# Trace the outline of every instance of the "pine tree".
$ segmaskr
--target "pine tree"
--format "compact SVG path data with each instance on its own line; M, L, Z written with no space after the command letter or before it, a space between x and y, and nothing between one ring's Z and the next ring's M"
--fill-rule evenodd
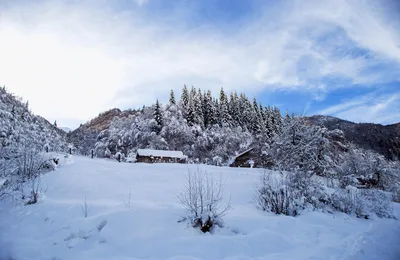
M189 95L188 90L186 86L187 85L184 85L181 96L181 102L184 109L185 110L187 109L189 101Z
M199 125L202 127L204 127L204 118L202 101L203 97L200 89L197 90L199 91L195 94L193 99L194 103L194 123Z
M285 121L287 121L291 119L291 117L289 113L288 114L288 110L286 110L285 115Z
M174 105L176 105L175 97L174 92L171 88L170 96L169 101L169 102L171 106Z
M252 106L249 106L250 115L250 128L253 134L260 136L261 132L261 120L262 120L259 110L258 104L256 98L253 98L253 102Z
M276 107L274 107L273 112L274 129L274 131L276 134L280 132L282 125L282 116L280 110Z
M194 102L192 98L189 98L189 101L187 111L186 117L187 123L189 126L193 126L195 123L195 111Z
M190 99L194 100L195 97L197 93L196 88L195 88L192 86L190 91L189 98Z
M232 120L232 126L236 126L240 125L240 115L238 103L238 97L236 92L232 93L231 91L230 95L229 106L229 113Z
M261 102L259 104L259 109L263 124L264 122L265 124L266 118L266 116L264 108Z
M203 95L203 110L204 120L203 118L204 125L206 128L213 125L217 123L217 120L215 108L213 98L210 90L208 90L206 94Z
M57 127L57 123L55 119L54 124L54 126Z
M219 119L221 127L222 126L231 126L231 118L229 114L228 105L228 99L222 87L220 91L219 107L220 107L219 111L220 115L219 114L220 119Z
M220 105L218 99L216 98L213 99L214 116L211 120L213 120L214 124L220 124L220 108L219 110ZM211 125L213 125L212 123Z
M258 103L255 97L253 99L253 105L254 109L257 114L259 113L259 108Z
M272 114L270 106L269 106L265 108L265 122L264 120L265 130L267 138L271 138L273 135L274 129L273 127Z
M163 125L163 117L161 107L157 98L156 104L155 106L153 116L154 114L154 118L157 124L157 129L155 129L158 134L161 130Z

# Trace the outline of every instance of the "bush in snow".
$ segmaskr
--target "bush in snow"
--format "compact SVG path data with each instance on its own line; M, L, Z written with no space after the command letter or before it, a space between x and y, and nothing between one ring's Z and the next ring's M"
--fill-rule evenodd
M214 156L212 159L213 165L218 166L222 166L222 158L219 156Z
M54 170L56 166L50 154L43 154L32 149L26 148L13 148L9 147L7 148L2 148L0 152L0 180L3 180L0 190L0 198L7 194L13 197L18 197L22 194L22 199L24 199L26 204L33 204L37 202L41 191L42 191L40 177L43 172Z
M370 214L374 214L379 217L388 218L393 218L392 196L389 192L385 192L380 190L370 189L358 189L353 186L348 186L343 189L338 189L331 197L331 206L337 211L352 215L356 215L358 217L369 218Z
M268 173L264 173L261 178L261 186L258 190L257 202L262 210L272 212L276 214L282 214L290 216L294 216L298 215L302 207L303 203L300 196L299 192L292 188L292 185L290 185L290 179L286 176L281 175L279 176L274 176Z
M53 170L55 169L55 165L53 161L43 156L43 155L32 150L24 150L21 154L18 159L18 173L21 179L20 180L26 184L27 184L28 194L25 194L22 196L28 200L24 203L28 205L37 203L40 194L43 190L41 186L41 174L46 171Z
M198 168L196 172L188 172L185 189L178 195L178 199L187 211L188 215L185 219L189 219L190 223L194 228L198 228L204 233L212 231L215 226L222 226L223 224L222 218L224 215L231 207L230 203L223 206L222 202L224 198L223 191L223 181L220 179L219 181L215 181L212 176L202 171Z
M306 173L299 171L297 172L281 172L280 176L273 173L265 172L261 178L261 184L257 191L257 202L261 209L263 210L272 212L276 214L282 214L290 216L295 216L300 214L305 208L316 209L321 209L325 208L329 201L329 193L323 180L319 179L320 177L314 175L310 172Z

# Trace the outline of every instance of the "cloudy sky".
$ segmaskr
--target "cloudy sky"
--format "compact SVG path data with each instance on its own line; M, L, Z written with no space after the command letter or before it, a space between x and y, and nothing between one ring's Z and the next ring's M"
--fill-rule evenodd
M136 108L153 103L156 98L166 102L170 88L180 93L183 84L212 90L216 95L220 88L244 92L251 97L255 96L265 104L275 105L284 110L304 115L321 114L336 116L356 122L371 122L388 124L400 121L400 1L392 0L289 0L285 1L257 0L118 0L62 1L0 0L0 84L29 102L32 111L52 121L57 120L59 125L73 128L109 108Z

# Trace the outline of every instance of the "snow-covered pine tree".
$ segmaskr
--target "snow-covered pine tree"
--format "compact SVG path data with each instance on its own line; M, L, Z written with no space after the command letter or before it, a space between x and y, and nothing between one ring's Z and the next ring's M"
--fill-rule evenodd
M282 116L280 110L276 107L274 107L272 111L273 125L273 130L276 134L280 132L282 125Z
M169 102L171 106L174 105L176 105L176 102L174 92L172 88L170 92Z
M271 138L273 136L274 132L274 130L272 118L272 114L270 106L267 106L265 109L264 113L265 117L264 126L265 124L265 131L267 138Z
M258 104L256 98L253 98L253 102L252 106L249 107L250 115L250 128L253 134L257 136L259 138L261 134L261 121L260 123L261 117L259 111Z
M221 126L225 126L230 127L231 125L231 121L232 121L229 113L228 104L228 99L222 87L220 91L219 108L219 121Z
M186 119L188 126L193 126L195 123L195 110L194 101L190 95L187 109L186 118Z
M216 108L215 103L215 101L213 101L213 98L210 90L208 90L206 94L205 96L204 94L204 109L205 107L204 113L204 117L205 127L211 127L216 124L218 123L218 117Z
M194 104L194 123L202 127L203 129L204 125L204 118L203 107L202 102L203 98L200 87L197 92L194 96L194 100L193 98Z
M185 112L188 106L189 100L189 95L188 90L186 86L185 84L182 90L181 99L181 104L184 111Z
M194 100L195 96L196 96L197 92L196 88L193 86L192 85L189 95L189 99L190 99Z
M232 126L236 126L240 125L240 115L238 103L238 97L236 92L232 92L230 93L229 108L229 113L231 117L232 121Z
M153 116L154 114L154 118L157 124L157 128L156 131L158 134L161 130L163 125L163 120L162 109L159 103L158 98L155 105Z

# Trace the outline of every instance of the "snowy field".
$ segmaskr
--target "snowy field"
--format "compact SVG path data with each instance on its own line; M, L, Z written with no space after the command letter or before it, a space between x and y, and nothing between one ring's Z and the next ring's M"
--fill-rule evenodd
M204 166L198 166L209 173L226 179L225 192L227 200L230 196L233 207L225 216L225 228L219 228L212 234L204 234L177 221L186 214L176 198L178 194L183 189L188 168L195 170L197 165L163 164L136 164L120 163L109 160L74 157L73 162L45 175L42 180L43 187L47 187L46 193L38 204L27 206L12 206L3 201L0 210L0 259L30 260L39 259L48 260L75 259L118 259L122 260L145 259L168 259L172 260L195 259L225 259L229 260L250 259L400 259L400 221L385 219L363 220L337 213L304 212L300 217L278 216L258 210L254 204L255 189L259 180L260 170ZM88 215L86 219L82 210L85 202L86 195ZM397 203L394 207L397 217L400 218L400 207Z

